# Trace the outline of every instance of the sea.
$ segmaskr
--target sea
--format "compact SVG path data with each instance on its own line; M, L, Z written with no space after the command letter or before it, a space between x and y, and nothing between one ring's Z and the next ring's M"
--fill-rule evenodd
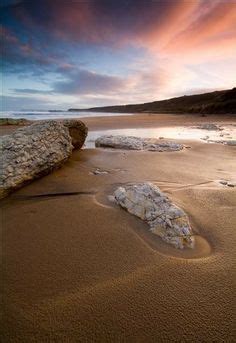
M0 111L0 118L12 118L17 119L24 118L30 120L35 120L56 119L65 119L74 118L95 117L105 116L126 115L132 115L132 113L128 113L96 112L78 111L74 112L72 111L48 111L26 110L20 110L18 111Z

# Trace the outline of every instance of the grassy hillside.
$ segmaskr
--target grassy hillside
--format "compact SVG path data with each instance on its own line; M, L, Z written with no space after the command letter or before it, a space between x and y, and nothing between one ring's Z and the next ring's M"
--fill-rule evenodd
M151 102L147 103L130 105L106 106L107 107L97 107L86 109L88 111L113 112L144 112L167 113L205 113L211 114L215 113L224 114L236 114L236 88L230 89L232 90L217 91L209 93L178 97L165 100ZM69 109L69 111L78 111L82 109Z

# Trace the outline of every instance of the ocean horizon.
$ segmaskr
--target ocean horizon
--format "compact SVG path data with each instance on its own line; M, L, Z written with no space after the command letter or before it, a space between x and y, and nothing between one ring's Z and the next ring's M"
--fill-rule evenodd
M62 111L42 110L21 110L17 111L0 111L0 118L10 118L17 119L24 118L30 120L35 120L56 119L65 119L74 118L95 117L107 116L126 115L133 115L133 113L124 113L106 112L102 112L74 111L76 112L70 111Z

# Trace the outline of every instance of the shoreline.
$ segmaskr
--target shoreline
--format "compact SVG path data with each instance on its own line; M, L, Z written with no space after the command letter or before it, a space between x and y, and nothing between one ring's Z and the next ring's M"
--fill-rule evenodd
M157 114L159 115L149 113L145 114L139 114L116 116L83 117L73 118L71 119L77 119L83 121L87 126L89 131L94 131L114 129L142 128L172 127L179 126L184 126L188 127L195 126L201 124L207 123L226 124L236 123L236 116L232 115L210 115L202 117L201 115L195 115L187 114L189 115L177 114ZM4 132L11 133L16 129L21 127L21 125L0 125L0 135L6 134ZM28 122L31 123L39 120L34 120ZM55 120L63 120L61 119L52 119Z

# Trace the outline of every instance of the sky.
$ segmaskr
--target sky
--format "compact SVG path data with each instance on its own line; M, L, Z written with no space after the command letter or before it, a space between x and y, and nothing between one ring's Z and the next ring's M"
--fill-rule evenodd
M1 14L1 63L3 68L1 110L40 109L56 109L81 108L110 105L148 102L172 97L236 87L236 0L109 0L3 0L0 6Z

